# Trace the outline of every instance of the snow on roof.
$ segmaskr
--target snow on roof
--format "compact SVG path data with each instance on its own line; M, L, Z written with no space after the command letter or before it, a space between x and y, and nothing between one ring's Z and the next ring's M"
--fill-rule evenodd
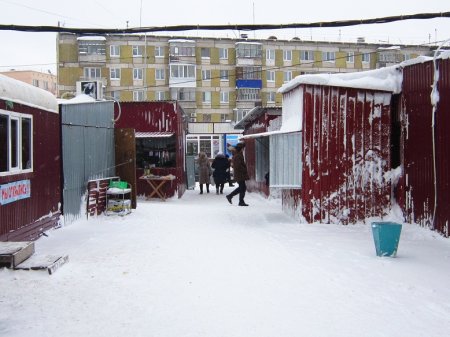
M440 56L439 57L443 59L447 59L450 58L450 50L449 50L442 52Z
M61 104L70 104L89 103L96 102L96 99L88 95L84 94L81 94L71 99L65 100L59 100L58 103Z
M171 39L167 42L172 43L194 43L195 45L196 41L192 40L184 39Z
M76 39L79 41L106 41L106 38L103 36L83 36Z
M6 100L36 108L56 113L58 113L58 106L56 98L54 95L47 91L26 83L11 78L0 74L0 99Z
M401 92L402 82L402 72L400 66L396 65L396 66L387 67L373 70L350 73L324 74L300 75L295 78L281 87L278 92L283 94L293 89L302 84L320 85L342 87L348 87L374 90L389 91L395 93Z

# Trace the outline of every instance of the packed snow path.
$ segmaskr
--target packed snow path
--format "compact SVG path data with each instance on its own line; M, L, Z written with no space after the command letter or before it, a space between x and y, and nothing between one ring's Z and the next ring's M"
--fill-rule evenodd
M248 193L246 199L250 207L237 207L237 197L230 206L224 196L213 193L200 195L197 189L185 193L182 199L138 201L138 208L125 217L107 216L80 220L63 228L51 231L36 242L36 252L50 254L69 254L70 261L50 277L46 272L0 269L0 336L17 337L69 336L98 337L106 336L207 337L291 337L305 336L342 337L448 336L450 329L450 242L429 230L404 224L397 258L376 258L370 226L362 224L346 226L318 224L300 224L282 213L280 201L267 200L256 194Z

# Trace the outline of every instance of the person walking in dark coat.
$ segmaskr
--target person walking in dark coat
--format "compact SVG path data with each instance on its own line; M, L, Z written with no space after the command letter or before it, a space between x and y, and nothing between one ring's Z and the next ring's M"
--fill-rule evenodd
M214 182L216 186L216 194L223 194L224 185L228 180L228 173L230 166L229 161L222 152L218 152L215 158L212 163L211 167L214 169L213 174Z
M238 187L229 194L226 197L229 203L232 204L232 199L235 195L239 194L239 206L249 206L245 203L244 199L246 191L246 180L249 180L249 177L246 164L244 158L243 151L242 151L245 146L245 143L238 143L235 147L235 151L232 158L232 163L234 171L234 180L238 183Z
M209 193L210 178L211 172L211 167L209 161L209 159L204 152L200 152L198 158L198 166L199 178L200 194L203 194L203 184L207 185L206 186L206 192Z

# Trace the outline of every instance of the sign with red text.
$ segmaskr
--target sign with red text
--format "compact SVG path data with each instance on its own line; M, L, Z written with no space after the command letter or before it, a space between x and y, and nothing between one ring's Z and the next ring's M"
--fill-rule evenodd
M0 185L0 205L4 205L21 199L30 198L31 194L31 185L30 180L22 180L2 185Z

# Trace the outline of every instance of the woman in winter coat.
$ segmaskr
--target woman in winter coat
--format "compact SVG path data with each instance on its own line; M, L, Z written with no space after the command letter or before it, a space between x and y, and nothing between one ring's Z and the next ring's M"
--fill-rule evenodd
M238 183L238 187L234 190L228 195L226 197L230 205L234 196L239 194L239 206L249 206L245 203L244 199L246 192L246 180L249 180L248 172L243 153L243 148L245 147L245 143L238 143L235 147L235 151L232 158L232 163L234 171L234 180Z
M209 161L209 159L204 152L200 152L198 158L198 166L199 178L200 194L203 194L203 184L206 184L206 192L209 193L210 178L211 172L211 167Z
M229 175L229 171L230 165L229 160L222 152L218 152L215 158L212 163L211 167L214 169L213 174L214 182L216 186L216 194L223 194L224 185L228 181Z

